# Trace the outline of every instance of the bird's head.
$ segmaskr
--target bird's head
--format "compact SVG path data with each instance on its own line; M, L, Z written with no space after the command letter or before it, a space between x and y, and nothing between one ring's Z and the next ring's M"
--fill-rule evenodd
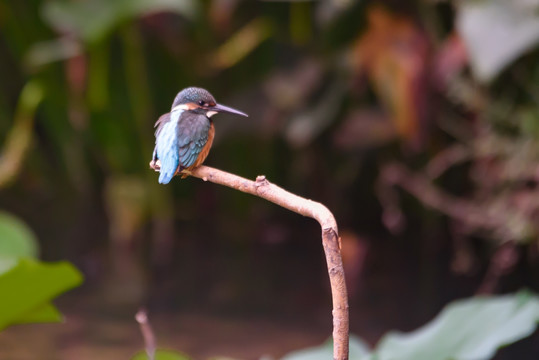
M184 89L178 93L174 100L171 111L179 110L195 112L196 113L203 114L209 117L221 112L229 113L247 117L248 115L240 111L224 105L217 104L214 97L206 90L202 88L192 87Z

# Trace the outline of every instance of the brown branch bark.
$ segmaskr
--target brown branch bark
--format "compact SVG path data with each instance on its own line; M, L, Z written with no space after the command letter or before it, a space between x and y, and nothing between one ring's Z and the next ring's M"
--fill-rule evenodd
M349 322L348 301L343 265L340 250L340 240L336 221L332 213L322 204L291 193L271 183L263 176L258 176L255 181L249 180L236 175L206 166L200 166L192 171L189 175L208 181L225 186L260 197L301 215L313 218L319 222L322 232L322 242L326 258L332 294L333 310L333 326L334 360L344 360L348 359ZM149 166L158 172L159 164L151 162Z

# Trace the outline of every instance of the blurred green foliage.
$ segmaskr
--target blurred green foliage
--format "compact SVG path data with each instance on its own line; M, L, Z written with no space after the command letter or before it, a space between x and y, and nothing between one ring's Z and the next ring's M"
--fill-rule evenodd
M3 240L0 244L0 254L4 257L24 257L22 256L36 258L38 254L38 245L34 234L23 222L12 215L5 212L0 212L0 238Z
M38 246L34 234L23 222L12 215L5 213L0 213L0 294L0 331L9 325L18 324L44 322L62 322L62 316L56 308L50 302L53 298L82 282L81 274L68 262L44 263L37 260Z
M430 314L442 304L466 293L507 291L527 285L538 290L539 184L539 20L537 0L438 1L366 1L128 0L40 1L0 1L0 206L24 219L38 233L44 260L71 259L88 275L89 282L110 285L105 292L139 304L147 294L165 303L235 309L303 307L305 299L316 300L327 279L318 244L310 239L315 225L291 219L270 204L190 179L159 187L156 174L148 169L154 141L153 123L169 109L176 92L187 86L203 86L212 92L220 102L249 112L250 119L216 118L216 143L206 163L251 178L260 174L291 191L321 201L334 211L344 235L343 239L349 285L358 309L372 305L362 292L380 298L422 297L414 314ZM3 267L22 272L40 268L30 260L5 260ZM400 309L394 315L408 320L410 301L390 305ZM0 243L2 251L30 251L30 245ZM387 312L380 308L370 316Z
M382 338L371 356L372 359L432 360L489 359L493 358L498 349L528 336L534 332L539 320L539 297L526 291L514 294L495 297L480 297L457 301L446 306L434 320L416 331L409 333L392 332Z
M350 359L379 360L487 360L493 358L497 349L517 341L533 333L539 321L539 298L525 291L516 294L497 297L474 298L451 303L433 320L421 328L409 333L400 333L392 332L384 336L372 352L368 348L360 339L352 336L350 346ZM319 347L297 351L285 356L282 360L309 360L325 359L332 356L332 342L329 341Z
M58 322L62 321L61 315L55 307L49 303L53 298L83 282L79 272L70 264L66 262L50 263L41 263L33 259L21 258L15 260L11 266L0 275L0 289L4 295L0 301L2 308L0 312L0 329L13 324L44 322Z

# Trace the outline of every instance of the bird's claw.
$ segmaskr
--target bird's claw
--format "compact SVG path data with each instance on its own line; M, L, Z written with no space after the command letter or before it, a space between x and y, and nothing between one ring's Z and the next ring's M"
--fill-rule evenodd
M188 176L192 176L193 175L191 171L187 169L184 169L180 171L179 170L179 174L181 174L181 179L184 179L188 177Z
M178 168L175 175L180 175L182 179L184 179L189 176L192 176L193 174L190 170L186 169L179 170ZM159 159L155 160L152 160L149 164L150 168L157 172L161 171L160 170L161 164Z
M157 172L161 171L160 170L160 165L161 165L159 160L152 160L149 165L151 169L152 169Z

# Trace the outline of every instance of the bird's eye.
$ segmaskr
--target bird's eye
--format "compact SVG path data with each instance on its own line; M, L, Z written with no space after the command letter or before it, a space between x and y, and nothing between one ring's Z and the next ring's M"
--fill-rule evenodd
M201 100L197 103L201 106L205 105L204 104L204 101L202 100Z

